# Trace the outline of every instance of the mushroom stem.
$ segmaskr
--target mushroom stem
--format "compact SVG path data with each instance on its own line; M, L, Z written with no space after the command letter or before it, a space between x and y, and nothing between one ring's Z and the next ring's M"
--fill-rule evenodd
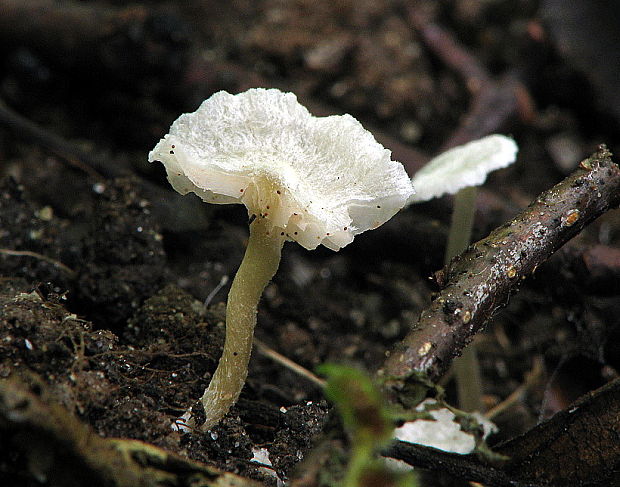
M444 262L447 265L453 257L463 252L470 245L475 214L477 191L477 186L470 186L462 189L454 195L453 207L447 245Z
M455 194L450 228L445 256L445 264L447 265L453 257L463 252L470 244L476 206L477 186L470 186L462 189ZM475 343L471 343L468 347L464 348L461 356L453 363L460 408L466 411L472 411L481 410L482 387L480 369Z
M256 324L257 306L263 291L277 270L279 265L284 239L276 229L269 228L264 218L257 217L250 226L250 236L244 257L231 286L228 298L226 313L226 333L223 351L218 366L206 391L201 399L206 413L206 421L201 428L206 431L219 422L237 400L245 382L251 353L254 329Z

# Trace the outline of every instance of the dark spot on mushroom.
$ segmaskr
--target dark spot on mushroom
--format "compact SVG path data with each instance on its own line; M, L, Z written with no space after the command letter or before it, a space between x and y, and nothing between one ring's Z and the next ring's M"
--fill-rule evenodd
M330 236L330 233L326 233L326 236Z
M349 230L347 229L349 228L345 226L343 229L345 231Z
M377 205L377 208L379 209L382 207L379 205Z
M236 356L238 355L238 352L233 352L233 355Z
M285 232L281 232L280 235L283 236L285 235Z
M298 235L298 232L296 231L295 230L294 235Z
M270 206L268 205L267 204L266 209L270 209Z
M170 154L174 154L174 151L172 150L169 151Z
M242 189L238 190L242 193L244 192L244 189Z
M177 147L173 144L172 146L171 144L171 148L174 149Z
M278 194L281 194L281 191L280 190L276 190L277 195Z

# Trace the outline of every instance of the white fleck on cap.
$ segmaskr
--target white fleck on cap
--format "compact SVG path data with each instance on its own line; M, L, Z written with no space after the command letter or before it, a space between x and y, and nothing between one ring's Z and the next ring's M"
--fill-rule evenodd
M465 187L478 186L484 183L488 174L493 171L510 165L515 161L518 148L514 140L505 136L494 134L449 150L434 158L416 173L412 181L417 192L409 199L408 204L426 201L444 194L454 194Z
M350 243L355 235L383 224L402 208L413 192L411 181L400 163L390 160L391 152L383 147L356 119L348 115L321 117L314 117L297 100L295 95L277 90L257 88L235 95L220 91L204 101L196 112L181 115L172 125L169 132L149 154L149 162L160 161L165 165L170 184L182 195L192 191L209 203L244 203L248 209L249 214L264 218L278 231L308 249L314 249L321 243L334 251Z

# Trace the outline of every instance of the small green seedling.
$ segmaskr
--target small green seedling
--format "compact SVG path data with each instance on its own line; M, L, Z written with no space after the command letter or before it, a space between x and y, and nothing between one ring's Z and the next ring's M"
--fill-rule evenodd
M390 469L385 463L376 458L382 448L387 447L393 439L396 416L387 406L380 391L366 374L354 368L335 364L324 364L316 370L328 378L324 391L325 396L334 404L342 419L343 425L350 438L351 451L349 463L342 483L343 487L361 487L378 485L412 487L417 486L417 481L411 472L407 474L398 473Z
M237 400L246 379L258 304L262 292L278 268L285 240L295 241L307 249L314 249L321 244L336 251L353 241L355 235L380 226L402 208L413 192L412 184L400 163L390 160L391 152L380 145L351 115L314 117L291 94L272 89L251 89L238 95L219 92L203 102L196 112L182 115L171 126L170 131L149 154L149 161L161 161L165 166L169 182L181 194L192 192L211 204L240 203L247 207L250 223L250 235L245 255L230 289L226 314L226 338L220 362L202 399L207 419L202 428L206 430L214 426Z

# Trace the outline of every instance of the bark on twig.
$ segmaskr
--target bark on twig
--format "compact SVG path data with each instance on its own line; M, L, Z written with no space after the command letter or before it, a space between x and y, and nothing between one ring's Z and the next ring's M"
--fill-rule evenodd
M443 289L405 338L385 362L381 374L389 378L388 385L392 390L399 390L412 372L424 372L433 382L441 377L453 360L499 307L506 303L511 292L556 250L578 233L588 224L610 208L620 205L620 168L611 161L611 153L602 145L597 152L581 163L581 168L551 189L543 193L525 210L510 222L496 229L487 237L472 245L461 255L451 261L438 275L439 284Z

